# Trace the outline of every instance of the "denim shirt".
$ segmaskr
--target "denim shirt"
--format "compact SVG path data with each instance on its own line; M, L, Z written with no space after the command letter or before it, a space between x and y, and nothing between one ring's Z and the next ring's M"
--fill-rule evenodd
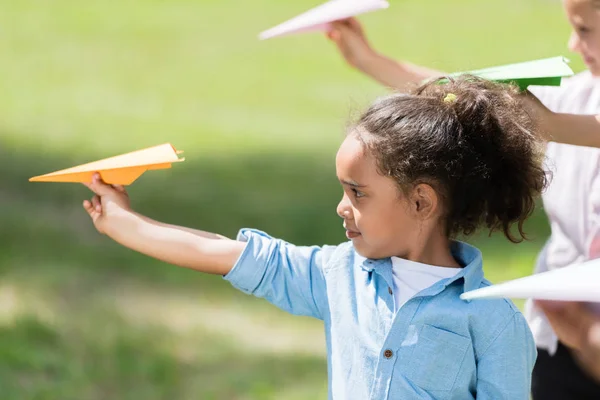
M458 298L462 292L490 285L483 277L481 252L473 246L457 241L452 243L453 256L464 266L457 275L440 281L418 293L395 312L391 260L358 258L351 241L335 246L296 246L257 230L242 229L237 238L248 243L233 268L224 278L241 291L265 299L283 310L293 314L313 317L324 321L328 363L329 399L432 399L525 400L529 398L532 369L537 355L531 332L523 316L510 301L502 299L465 301Z

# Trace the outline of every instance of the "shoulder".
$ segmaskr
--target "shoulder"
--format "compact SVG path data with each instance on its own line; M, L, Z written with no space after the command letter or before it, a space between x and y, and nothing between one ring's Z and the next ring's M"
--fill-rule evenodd
M524 344L532 339L526 320L519 308L509 299L500 298L498 299L483 299L466 301L464 306L470 318L476 352L480 355L484 354L490 346L499 340L506 343L514 342L520 345ZM489 281L484 279L479 287L484 287L492 285Z
M330 263L332 260L350 256L354 250L351 241L336 245L298 245L281 238L275 237L261 230L250 228L243 228L238 231L236 240L248 243L247 244L246 254L257 253L264 253L268 258L268 254L280 253L284 253L289 257L309 257L317 259L319 264L324 266Z
M586 70L563 80L560 86L531 86L527 89L534 95L547 107L556 112L561 112L564 104L568 103L568 107L573 107L573 102L582 101L588 98L593 91L600 89L599 80L593 76L590 72Z

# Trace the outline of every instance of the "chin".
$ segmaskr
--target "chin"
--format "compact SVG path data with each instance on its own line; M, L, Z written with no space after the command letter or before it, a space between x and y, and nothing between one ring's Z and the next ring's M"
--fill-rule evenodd
M588 66L588 69L593 76L597 78L600 78L600 66L594 65L592 66Z
M379 259L386 258L389 256L384 254L376 249L371 248L367 245L365 245L362 243L357 243L356 241L352 241L356 252L361 256L370 259L375 259L373 260Z
M594 77L600 77L600 64L595 61L593 62L587 62L585 63L587 68Z

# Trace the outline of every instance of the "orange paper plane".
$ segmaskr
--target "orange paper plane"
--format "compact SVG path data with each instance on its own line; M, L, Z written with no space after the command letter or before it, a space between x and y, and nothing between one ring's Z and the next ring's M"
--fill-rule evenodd
M160 145L124 154L81 165L43 175L30 178L29 181L36 182L72 182L87 183L91 182L94 173L98 172L105 183L112 184L128 185L132 183L144 173L148 170L166 169L171 167L171 163L185 161L177 156L183 151L178 151L169 143Z

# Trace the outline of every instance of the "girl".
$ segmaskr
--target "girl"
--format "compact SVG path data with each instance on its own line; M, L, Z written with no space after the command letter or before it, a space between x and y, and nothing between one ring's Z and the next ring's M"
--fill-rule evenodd
M133 211L123 188L106 185L97 178L88 186L96 195L83 205L98 230L124 246L172 264L222 276L239 290L264 299L293 314L311 316L324 321L328 354L329 399L528 399L531 373L536 356L532 335L522 314L509 300L466 302L459 299L461 293L490 284L483 276L481 251L454 238L459 234L472 234L481 226L502 231L513 243L523 240L522 224L534 209L535 200L547 182L541 163L541 147L528 115L521 108L516 89L473 78L462 78L443 85L434 82L421 87L412 94L388 96L372 105L349 131L336 156L336 173L344 192L337 209L349 241L336 246L296 246L256 230L242 229L235 241L219 235L156 222ZM519 227L516 237L510 230L514 223Z
M551 234L536 263L535 271L540 272L563 267L600 257L600 150L581 146L600 147L600 9L600 0L563 0L564 11L573 29L568 48L581 55L588 69L574 77L565 80L561 87L535 87L530 89L539 100L529 98L524 104L538 116L539 128L545 138L554 142L547 145L547 160L553 174L552 183L543 195L544 206L550 222ZM537 345L539 354L533 374L533 400L600 399L600 384L592 379L579 367L577 351L564 344L565 339L558 337L551 323L532 301L526 304L526 314ZM359 23L353 19L337 22L327 36L333 40L348 63L385 85L404 90L422 80L441 73L403 61L398 62L377 53L369 44Z

